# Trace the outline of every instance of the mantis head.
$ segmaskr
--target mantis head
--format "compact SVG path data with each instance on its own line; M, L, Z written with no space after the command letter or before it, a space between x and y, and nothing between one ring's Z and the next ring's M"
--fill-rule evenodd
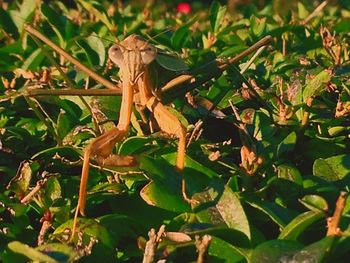
M109 57L120 69L122 73L123 78L128 80L131 85L134 85L137 81L143 74L146 68L156 57L157 50L154 46L150 44L144 39L136 34L132 34L125 39L119 43L115 44L109 49L108 53Z

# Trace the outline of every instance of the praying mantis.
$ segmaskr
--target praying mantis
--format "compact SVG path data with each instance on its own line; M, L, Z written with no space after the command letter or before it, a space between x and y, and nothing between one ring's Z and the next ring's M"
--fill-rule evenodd
M113 157L112 152L114 145L125 137L131 120L131 115L133 102L142 110L146 108L153 113L156 120L161 130L178 138L179 140L177 154L176 168L180 173L183 169L185 164L186 132L185 128L177 118L164 107L164 105L151 93L154 89L149 74L148 65L156 58L156 48L139 36L132 34L119 43L113 45L109 50L109 58L121 69L122 89L122 101L119 116L119 120L117 126L113 128L90 143L85 150L84 157L77 210L79 210L80 214L84 215L85 200L90 158L92 156L101 156L106 161ZM182 193L184 200L193 204L194 200L188 198L185 191L185 181L182 177ZM73 229L75 229L76 221L78 212L76 212Z
M98 159L99 165L107 165L113 162L113 158L123 158L123 164L131 164L134 160L132 156L121 157L117 156L112 153L114 147L116 143L121 141L126 137L130 123L133 103L137 108L140 112L146 109L152 113L161 130L166 133L175 137L178 139L177 155L175 166L176 170L181 173L185 166L186 138L186 129L176 116L169 111L155 94L156 88L150 76L151 73L149 65L154 61L157 55L157 49L143 38L135 34L130 35L120 42L115 44L109 49L108 53L110 60L120 69L121 89L116 88L112 84L95 73L82 64L53 43L30 25L25 25L25 29L34 38L39 39L59 53L83 71L106 87L113 89L115 93L121 93L122 99L117 126L96 138L87 146L84 152L78 202L74 217L71 237L73 238L77 227L79 213L85 215L86 192L90 163L90 158ZM201 85L212 78L220 76L227 67L247 55L267 45L273 39L268 35L249 48L235 57L227 60L216 59L203 67L213 67L211 74L198 78L192 74L183 74L173 79L159 90L166 91L172 88L179 89L189 90L196 86ZM196 204L197 201L187 196L186 189L185 178L182 177L181 188L183 199L190 204ZM29 96L43 95L46 92L34 91L28 91ZM62 94L59 90L57 94ZM88 94L88 90L84 91Z

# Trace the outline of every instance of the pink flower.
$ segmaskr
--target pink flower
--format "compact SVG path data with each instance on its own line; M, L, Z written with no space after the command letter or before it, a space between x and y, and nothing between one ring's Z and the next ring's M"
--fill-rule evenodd
M185 2L182 2L178 4L177 7L177 12L179 13L188 14L192 12L192 9L189 3Z

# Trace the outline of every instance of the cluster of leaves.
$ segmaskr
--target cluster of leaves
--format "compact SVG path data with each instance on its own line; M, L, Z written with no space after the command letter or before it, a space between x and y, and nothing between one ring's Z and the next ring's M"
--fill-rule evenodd
M64 262L97 260L130 262L141 261L148 231L163 224L176 238L165 240L158 245L159 257L167 257L168 261L188 262L196 259L195 236L209 234L211 241L207 252L210 262L340 262L349 256L349 220L350 202L345 202L350 178L349 131L349 34L350 5L327 6L322 9L308 3L275 0L259 11L253 4L241 10L228 12L227 8L214 1L209 10L199 10L194 14L177 14L171 4L149 5L142 7L112 5L107 1L78 0L75 6L68 7L58 1L47 3L31 0L4 2L0 10L0 187L0 261L5 262L24 262L29 261ZM88 184L87 217L79 219L78 235L72 243L68 243L73 214L77 202L83 149L91 140L116 122L120 105L120 97L28 96L30 90L41 89L83 88L98 89L102 86L94 82L59 55L41 47L24 29L24 23L30 23L65 50L107 79L116 78L117 70L106 66L107 59L106 50L116 38L120 40L132 33L138 33L164 51L181 56L186 64L170 56L158 54L159 86L186 70L202 79L218 70L213 59L232 57L245 50L267 34L275 39L272 45L258 50L254 57L246 57L201 85L185 84L181 87L188 91L185 98L183 90L176 89L160 94L165 101L172 101L170 109L187 126L189 136L185 171L180 175L173 167L176 156L176 140L149 133L146 125L134 119L127 139L117 145L115 151L122 155L138 156L138 167L92 167ZM192 207L182 199L181 176L186 178L188 194L199 201L199 205ZM343 205L334 206L339 195L343 198ZM58 71L51 60L56 61L64 73Z

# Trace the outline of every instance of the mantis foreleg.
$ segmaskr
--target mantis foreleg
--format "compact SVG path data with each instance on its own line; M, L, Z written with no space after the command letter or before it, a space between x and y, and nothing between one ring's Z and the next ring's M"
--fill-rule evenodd
M113 157L112 152L115 144L123 139L127 133L130 122L133 102L133 86L128 82L124 82L123 88L122 99L120 114L118 123L117 127L114 128L93 140L87 147L84 154L83 166L80 184L79 195L78 202L73 222L71 240L74 236L76 230L78 214L84 215L85 206L86 198L86 189L88 178L90 162L90 157L97 157L108 161L109 158ZM119 157L123 163L123 165L131 165L134 161L133 157L128 156L126 157Z

